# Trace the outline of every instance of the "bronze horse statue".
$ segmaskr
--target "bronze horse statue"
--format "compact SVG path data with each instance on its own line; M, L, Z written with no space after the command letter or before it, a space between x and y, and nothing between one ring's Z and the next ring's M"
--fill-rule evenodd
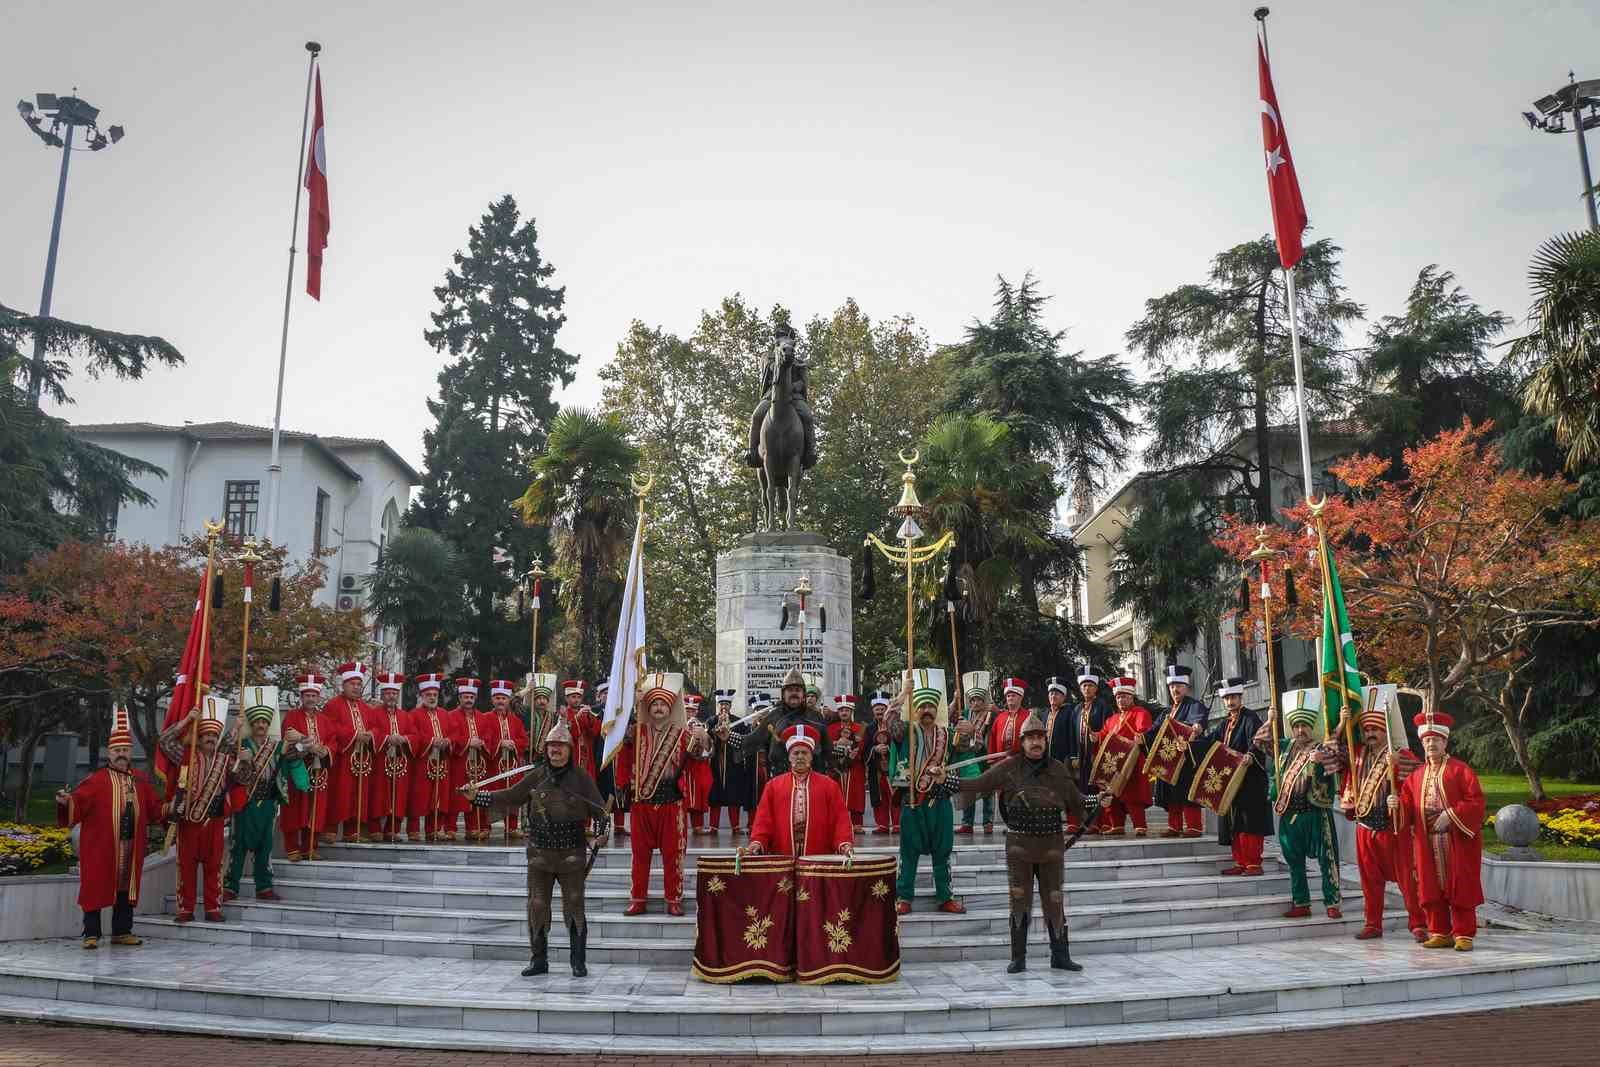
M758 479L762 490L764 507L764 530L771 533L779 529L778 522L781 514L783 530L792 529L794 522L794 508L800 481L804 443L804 428L793 401L792 386L796 348L789 344L779 346L770 406L760 425Z

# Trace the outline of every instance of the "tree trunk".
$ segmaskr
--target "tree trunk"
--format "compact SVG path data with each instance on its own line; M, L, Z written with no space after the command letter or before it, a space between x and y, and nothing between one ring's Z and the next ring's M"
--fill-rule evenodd
M1521 711L1511 706L1511 687L1509 681L1499 692L1497 707L1516 759L1529 784L1531 800L1541 801L1546 799L1541 777L1531 758L1521 723L1521 712L1525 710L1532 696L1532 688L1525 694Z
M37 745L44 732L39 726L37 718L25 735L18 749L18 782L14 807L14 822L27 823L27 811L31 794L34 770L33 765Z

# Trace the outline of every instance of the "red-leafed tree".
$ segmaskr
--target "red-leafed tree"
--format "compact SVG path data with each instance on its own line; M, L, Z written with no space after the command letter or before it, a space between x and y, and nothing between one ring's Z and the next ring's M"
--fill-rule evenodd
M1428 693L1436 706L1472 704L1495 709L1536 800L1544 791L1526 743L1535 675L1541 669L1537 638L1555 628L1596 626L1600 599L1600 521L1559 516L1558 508L1575 488L1563 480L1504 469L1499 447L1486 441L1490 425L1467 422L1405 451L1403 478L1388 480L1389 460L1365 454L1331 468L1349 492L1328 500L1321 515L1339 569L1362 668L1373 677L1414 685ZM1297 584L1308 593L1286 620L1294 634L1315 638L1321 621L1320 584L1316 579L1315 542L1303 535L1313 515L1307 503L1282 512L1290 525L1269 528L1267 541L1306 578ZM1217 542L1254 572L1247 558L1257 542L1257 527L1234 519ZM1275 602L1275 622L1283 619L1281 595ZM1260 624L1260 604L1254 603L1252 625Z

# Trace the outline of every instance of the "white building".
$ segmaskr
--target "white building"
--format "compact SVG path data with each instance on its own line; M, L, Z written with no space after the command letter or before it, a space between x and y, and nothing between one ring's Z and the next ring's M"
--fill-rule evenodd
M185 536L202 534L205 520L224 521L229 537L266 539L271 429L232 422L195 423L175 426L132 422L75 426L71 429L83 439L162 468L167 476L142 475L134 482L154 499L151 505L124 504L104 521L106 537L155 546L175 544ZM327 605L353 609L362 603L361 577L370 572L409 504L410 490L422 477L382 440L317 435L285 430L280 437L281 493L277 537L295 561L333 550L325 559L329 581L317 599Z
M1137 506L1143 475L1134 475L1098 507L1079 499L1071 533L1083 555L1084 579L1076 584L1067 614L1091 628L1094 639L1114 649L1115 661L1107 666L1138 678L1141 696L1165 703L1164 658L1149 642L1144 627L1128 608L1112 608L1110 600L1112 563L1118 554L1122 534ZM1179 651L1176 659L1194 670L1194 696L1209 704L1219 678L1238 677L1255 680L1257 685L1245 693L1249 706L1266 706L1268 698L1266 649L1262 640L1240 640L1230 616L1204 632L1196 644ZM1275 510L1300 498L1303 494L1298 431L1293 425L1272 428L1269 456ZM1312 434L1314 492L1320 497L1330 485L1327 468L1352 453L1354 437L1324 428ZM1311 668L1315 651L1312 642L1284 637L1282 675L1289 680ZM1254 435L1243 435L1224 452L1254 458ZM1304 589L1303 569L1296 580Z

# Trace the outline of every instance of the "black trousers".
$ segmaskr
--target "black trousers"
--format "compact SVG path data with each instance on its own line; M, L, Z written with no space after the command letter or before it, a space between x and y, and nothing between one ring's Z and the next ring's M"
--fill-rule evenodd
M131 933L133 921L133 907L126 892L118 894L112 909L112 936L119 936ZM101 910L84 911L83 934L85 938L102 936Z

